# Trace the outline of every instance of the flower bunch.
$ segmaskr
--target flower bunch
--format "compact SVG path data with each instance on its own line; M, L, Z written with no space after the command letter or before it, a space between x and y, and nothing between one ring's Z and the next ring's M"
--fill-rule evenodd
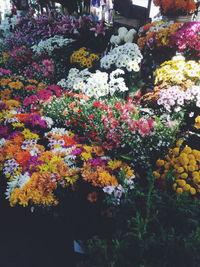
M65 38L62 36L54 36L45 40L41 40L38 44L36 44L33 46L31 48L35 54L39 56L43 54L46 54L50 56L53 55L54 51L54 50L59 49L65 47L66 47L73 42L74 42L74 40L69 38Z
M27 64L31 64L32 60L33 53L32 52L27 46L23 46L17 47L14 46L12 49L6 52L9 56L9 61L8 59L9 64L13 64L15 65L14 68L23 66Z
M22 76L16 75L15 76L11 76L7 78L1 78L0 80L0 84L2 89L0 93L0 99L3 100L7 100L14 99L18 101L22 104L24 109L33 111L33 112L38 110L44 103L49 101L49 100L55 96L59 97L61 96L63 92L62 88L57 85L52 84L48 86L46 84L33 79L28 79Z
M100 60L101 66L103 68L107 70L111 68L113 64L116 68L120 68L124 67L127 71L132 72L130 71L138 72L140 69L140 64L142 60L143 57L137 45L138 44L130 43L126 43L126 44L118 46L113 49L106 55Z
M42 136L26 127L32 122L32 128L39 124L40 127L47 128L52 126L50 118L42 117L39 115L19 113L18 111L13 113L11 109L4 119L4 125L8 126L12 125L15 130L6 135L7 139L3 138L0 141L1 159L0 157L1 168L8 181L7 185L6 196L9 199L11 207L17 204L25 206L32 205L44 205L42 206L57 205L60 200L55 196L55 192L59 192L59 188L73 187L76 184L81 183L81 180L95 187L100 188L107 186L121 186L126 183L126 190L128 190L128 184L133 186L133 182L125 181L134 177L132 169L127 164L117 160L113 160L109 157L106 157L102 148L98 146L89 146L85 144L78 143L78 138L72 133L62 128L53 128ZM47 147L38 144L40 138L47 138ZM118 198L123 194L115 196ZM42 122L46 123L43 126Z
M166 110L170 111L174 110L176 112L180 111L181 109L185 107L189 104L194 103L195 106L200 107L200 87L198 86L193 86L189 88L186 90L179 90L181 89L177 86L173 86L173 87L166 89L162 89L159 93L159 97L157 101L158 105L163 105L163 106Z
M69 90L78 91L90 97L99 98L107 95L111 95L111 96L117 93L122 93L126 91L128 91L128 87L126 86L124 78L118 76L124 75L124 71L120 69L118 69L114 71L109 75L109 74L105 72L97 71L94 73L89 72L87 69L80 71L79 70L75 68L71 68L68 74L67 80L63 79L62 80L58 82L58 85Z
M46 58L48 59L39 60L35 62L31 62L33 63L24 68L23 73L28 77L32 79L45 80L47 80L48 81L53 79L55 75L55 65L53 60Z
M178 49L179 51L183 52L188 56L195 56L195 57L200 55L200 37L199 39L200 23L198 22L187 22L183 24L183 26L179 29L176 31L172 37L172 45L175 45Z
M192 85L196 84L199 80L200 70L200 64L194 61L190 60L191 61L186 61L184 57L180 56L177 56L172 58L172 60L167 61L163 63L162 63L160 68L156 69L155 74L155 83L156 85L161 84L166 85L183 85L183 87L186 82L191 85Z
M184 15L192 13L196 10L196 1L192 0L175 0L155 0L153 1L155 5L155 6L159 6L162 14L173 15Z
M164 179L168 173L172 170L175 176L175 183L173 184L173 188L178 194L182 194L184 192L188 192L192 195L197 195L200 191L200 150L193 149L188 146L181 147L183 140L178 140L175 148L171 149L164 160L161 159L157 160L156 164L158 167L158 169L152 173L154 173L155 177L159 178Z
M115 45L119 45L123 43L132 43L136 34L136 30L135 29L131 29L129 30L125 27L120 27L118 30L118 35L112 35L110 39L110 43Z
M11 74L11 70L2 68L0 68L0 76L6 75L10 75Z
M139 37L137 41L137 43L141 51L144 49L145 45L147 45L152 48L153 40L154 35L160 31L161 30L162 30L169 27L168 26L173 24L172 22L156 21L156 22L145 24L144 26L140 27L138 33Z
M171 118L158 118L153 114L140 114L137 107L131 102L125 102L123 99L111 98L107 101L95 101L91 99L86 101L72 98L70 101L68 97L65 97L51 103L47 104L43 111L46 116L51 117L58 125L61 123L65 123L67 128L71 129L80 136L83 136L91 143L95 142L112 153L120 151L121 156L125 154L135 165L146 166L152 166L154 157L159 157L158 155L167 149L174 140L176 134L178 122L169 120Z
M93 53L89 53L86 49L87 48L83 47L73 53L70 58L70 62L73 63L77 63L82 67L92 68L93 66L94 61L98 61L100 57Z

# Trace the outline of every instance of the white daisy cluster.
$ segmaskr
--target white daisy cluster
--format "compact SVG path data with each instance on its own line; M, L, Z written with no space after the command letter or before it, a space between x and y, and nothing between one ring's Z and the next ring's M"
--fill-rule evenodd
M56 128L52 128L52 130L47 133L45 133L45 136L50 136L54 135L61 136L65 135L69 136L69 132L64 128L60 128L54 127Z
M120 201L122 196L130 190L133 190L135 188L135 184L134 180L135 176L134 175L128 179L125 180L123 186L120 184L116 186L105 186L103 189L104 193L105 193L111 196L112 204L116 206L116 205L120 205Z
M95 73L91 73L86 69L82 71L80 71L77 69L71 69L69 72L67 80L62 80L57 84L59 85L70 90L76 91L80 90L83 93L90 97L99 98L108 95L112 95L117 92L124 92L128 90L128 88L125 83L124 78L119 76L124 74L124 70L118 69L114 71L109 75L109 74L105 72L97 71Z
M5 19L1 21L0 27L0 31L2 31L3 35L3 36L7 38L12 32L11 33L11 29L13 29L19 19L17 15L13 15L15 16L12 16L12 18L8 17L5 17Z
M160 93L159 98L157 101L157 102L159 105L163 105L166 110L171 111L172 108L174 108L177 112L181 110L181 106L182 107L187 103L191 103L191 102L195 103L197 107L200 107L200 86L193 86L184 91L179 89L179 87L177 86L173 86L173 87L166 89L161 90Z
M128 31L129 30L125 27L120 27L118 30L118 35L112 35L110 39L110 43L115 45L119 45L123 43L132 43L134 38L136 34L137 33L135 29L131 29Z
M41 40L38 44L31 47L34 52L38 55L45 54L52 55L54 50L57 49L61 48L65 46L67 46L73 42L75 40L67 38L63 38L63 36L55 36L45 40Z
M126 43L126 44L116 47L113 49L106 55L100 60L101 67L105 69L110 69L112 65L114 65L118 68L122 68L122 67L126 68L126 70L130 72L132 71L137 72L141 69L140 68L139 64L141 63L143 57L141 53L137 44L131 43Z
M26 171L26 173L18 175L13 176L13 180L12 181L7 183L7 188L5 193L6 197L6 199L9 199L12 192L15 188L20 188L22 187L29 181L30 177L28 173Z
M41 119L45 121L47 123L47 127L50 128L51 128L54 123L54 120L53 122L52 118L44 116L42 116Z

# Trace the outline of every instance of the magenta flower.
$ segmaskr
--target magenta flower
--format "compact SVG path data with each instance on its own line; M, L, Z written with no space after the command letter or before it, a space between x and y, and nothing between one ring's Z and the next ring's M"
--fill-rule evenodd
M38 93L38 98L41 100L46 101L47 100L53 95L51 91L49 90L47 90L43 89L45 90L40 90Z
M105 35L106 31L107 28L105 27L104 26L102 23L101 24L97 24L96 27L89 29L94 32L95 32L95 36L99 36L97 35L101 34Z

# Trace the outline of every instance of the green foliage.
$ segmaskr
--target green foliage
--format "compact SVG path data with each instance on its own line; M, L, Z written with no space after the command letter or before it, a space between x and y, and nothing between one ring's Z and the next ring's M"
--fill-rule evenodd
M113 233L109 236L104 237L100 236L95 236L88 241L89 259L83 263L76 266L113 267L153 267L157 266L161 267L184 266L199 266L200 260L200 226L199 222L200 214L200 201L191 199L186 195L177 195L160 190L155 187L154 178L150 177L145 186L138 185L136 189L130 193L126 197L119 207L116 207L113 213L115 224Z

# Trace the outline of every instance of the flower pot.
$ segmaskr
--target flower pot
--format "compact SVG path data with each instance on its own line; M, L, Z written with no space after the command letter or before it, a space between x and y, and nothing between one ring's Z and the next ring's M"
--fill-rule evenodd
M177 16L162 16L162 18L164 21L168 21L181 22L189 22L194 21L194 16L192 13L191 15Z

